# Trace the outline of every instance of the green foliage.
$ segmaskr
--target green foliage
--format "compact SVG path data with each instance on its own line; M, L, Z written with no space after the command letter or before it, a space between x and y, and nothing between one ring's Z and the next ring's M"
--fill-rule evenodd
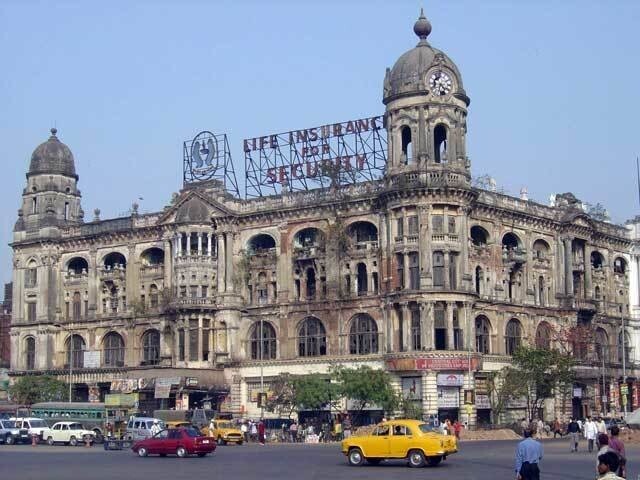
M295 395L295 403L297 407L312 410L318 410L331 403L335 403L340 397L340 393L337 385L333 383L325 376L318 374L307 375L296 377L293 380Z
M390 377L388 373L382 370L375 370L367 366L363 366L356 368L346 368L341 366L333 369L332 374L337 384L343 397L359 403L361 412L365 407L373 404L381 406L386 411L392 411L398 408L400 400L392 386Z
M423 416L423 411L419 401L418 403L413 397L406 398L399 398L399 409L402 413L402 418L422 420Z
M293 382L293 376L287 373L283 373L271 381L270 389L271 393L268 397L267 402L265 407L267 411L276 413L281 417L285 417L289 418L296 407L295 390Z
M59 380L53 376L27 376L19 378L14 384L9 387L9 394L13 402L24 405L31 405L35 403L53 401L61 401L65 399L68 391L68 384Z
M518 377L518 372L511 367L505 367L499 371L489 373L487 380L488 393L491 404L492 423L499 423L501 416L510 400L524 396L524 391L521 383Z
M542 406L544 399L552 396L554 391L564 389L573 382L575 376L574 369L575 364L573 358L553 349L530 347L521 347L513 354L511 372L506 372L512 376L512 384L510 388L519 396L525 397L527 402L527 414L529 418L533 418Z

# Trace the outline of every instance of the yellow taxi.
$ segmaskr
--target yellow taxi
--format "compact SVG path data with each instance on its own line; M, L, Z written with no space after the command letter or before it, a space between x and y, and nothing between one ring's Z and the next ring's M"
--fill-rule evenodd
M359 436L352 436L342 441L341 448L342 453L347 456L349 464L353 466L360 466L366 462L376 465L385 459L408 459L408 466L416 468L426 465L436 466L449 455L458 452L457 440L454 436L443 435L434 431L433 427L419 420L402 419L388 421L378 424L370 434Z
M215 438L219 445L224 445L229 442L239 444L237 445L242 445L244 439L242 433L233 423L228 420L216 419L212 421L213 425L213 429L209 425L209 436Z

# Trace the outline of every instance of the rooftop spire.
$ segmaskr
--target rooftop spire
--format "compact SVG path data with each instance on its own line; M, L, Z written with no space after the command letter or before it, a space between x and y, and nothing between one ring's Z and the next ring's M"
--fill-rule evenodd
M420 15L418 19L415 23L413 28L414 32L420 39L422 41L426 40L426 39L431 32L432 28L431 24L425 16L422 7L421 10Z

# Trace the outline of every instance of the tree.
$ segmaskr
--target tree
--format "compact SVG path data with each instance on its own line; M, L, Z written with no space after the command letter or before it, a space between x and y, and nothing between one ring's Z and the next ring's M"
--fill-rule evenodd
M45 375L43 376L24 376L15 381L15 383L9 387L9 394L12 400L17 403L30 406L35 403L64 400L68 389L68 384L59 380L54 377Z
M566 386L572 384L574 379L574 368L575 363L573 358L555 349L542 348L523 346L516 350L512 358L512 367L506 367L514 369L513 390L525 397L527 406L527 418L533 418L540 409L545 399L551 397L555 391L564 390Z
M508 403L515 398L522 397L524 392L518 378L518 372L511 367L505 367L499 371L489 373L487 380L487 384L488 394L491 406L492 423L496 424L500 422L500 418Z
M296 406L295 393L295 388L293 380L293 376L287 373L282 373L272 381L270 385L271 394L267 398L267 402L265 408L267 411L276 413L281 417L290 418Z
M326 376L319 374L311 374L300 376L293 378L295 404L299 409L318 410L322 409L327 405L334 406L340 398L339 386L332 382Z
M391 380L389 374L382 370L375 370L367 366L361 366L357 368L348 368L341 366L333 368L332 373L333 377L338 385L342 396L357 403L359 415L367 406L376 405L381 407L386 411L393 411L398 407L400 402L399 398L391 384Z

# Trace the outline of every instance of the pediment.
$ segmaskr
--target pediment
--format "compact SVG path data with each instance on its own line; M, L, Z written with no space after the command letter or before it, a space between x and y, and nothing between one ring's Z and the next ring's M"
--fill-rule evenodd
M210 224L215 217L227 216L229 213L224 207L216 202L212 201L205 196L198 192L191 191L186 192L179 196L177 200L165 213L159 221L160 224L176 223L177 224Z

